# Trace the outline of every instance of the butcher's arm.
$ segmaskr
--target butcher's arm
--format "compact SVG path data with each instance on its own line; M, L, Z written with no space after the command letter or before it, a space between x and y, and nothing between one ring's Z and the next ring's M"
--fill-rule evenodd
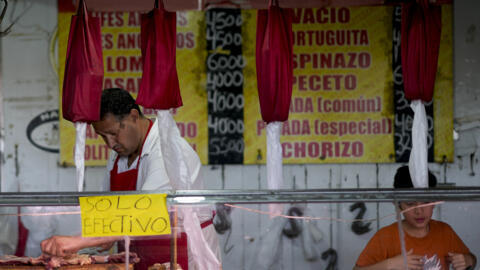
M81 236L62 236L56 235L42 241L41 244L41 248L43 253L56 256L64 256L76 253L80 250L84 248L93 247L105 247L109 246L116 241L124 239L118 236L114 237L91 237L85 238Z

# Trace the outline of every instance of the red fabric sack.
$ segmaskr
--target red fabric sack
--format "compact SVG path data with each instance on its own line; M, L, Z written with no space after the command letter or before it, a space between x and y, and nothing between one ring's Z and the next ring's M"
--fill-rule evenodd
M103 63L100 20L89 15L84 0L80 0L77 15L72 16L71 24L68 42L63 86L62 101L62 107L63 117L67 120L74 122L86 122L88 123L99 120L101 95L103 83Z
M401 51L402 53L402 65L405 95L407 99L412 100L420 99L426 102L431 101L433 94L438 62L438 58L441 35L441 7L430 5L427 0L417 0L417 2L402 3Z
M293 11L290 9L283 9L279 7L277 2L274 6L270 0L269 10L258 10L257 15L256 54L257 83L261 112L263 120L268 123L275 121L287 121L291 99L293 76L293 42L292 23Z
M176 13L166 11L161 0L158 8L158 0L155 3L155 8L150 12L141 16L141 47L143 68L143 72L138 96L136 100L137 104L141 105L147 108L165 110L182 106L182 101L180 93L178 77L176 67Z

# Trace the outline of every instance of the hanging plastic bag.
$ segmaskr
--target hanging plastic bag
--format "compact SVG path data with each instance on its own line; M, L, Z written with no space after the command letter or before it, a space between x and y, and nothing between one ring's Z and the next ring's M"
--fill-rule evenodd
M278 269L282 269L282 260L281 258L283 250L283 229L288 220L283 218L275 218L270 220L270 223L266 230L263 233L262 232L255 251L255 257L250 268L249 269L263 270Z
M323 234L321 230L317 226L317 222L314 220L307 220L303 219L302 222L303 227L302 240L302 244L303 252L305 260L310 261L315 261L319 259L322 253L321 249L320 242L323 238ZM305 209L305 216L312 216L312 211L309 208Z
M199 175L201 166L200 159L193 149L181 135L170 110L182 106L182 104L176 68L176 13L166 11L161 0L159 8L158 0L156 0L154 9L147 14L142 15L141 30L141 46L143 66L143 74L136 103L147 108L157 109L157 117L161 150L167 174L174 189L188 189L193 188L198 189L203 188ZM178 208L180 220L188 237L188 244L196 269L203 270L221 268L221 264L204 237L200 224L199 214L204 211L211 213L211 209L187 208Z
M291 9L283 9L278 6L278 3L274 3L270 0L269 6L269 10L258 10L257 17L256 52L257 83L261 112L263 120L268 123L277 121L282 122L287 120L290 106L293 82L293 43L292 20L293 14Z
M259 10L257 14L256 58L257 80L258 92L262 118L267 124L267 178L268 188L273 189L283 188L282 155L282 151L280 141L280 134L282 126L281 122L286 121L288 117L292 91L293 73L293 55L292 10L279 8L277 1L270 0L268 10ZM283 206L278 204L272 204L268 206L273 216L280 214L283 210Z
M409 161L409 169L414 187L419 187L423 188L428 187L428 147L427 142L428 126L423 102L430 102L433 96L435 80L437 70L439 49L441 36L441 7L437 6L431 5L428 0L421 0L416 2L402 3L402 22L401 39L402 65L405 96L407 99L412 100L411 106L414 112L414 117L412 129L412 148Z
M62 111L64 119L74 122L86 122L88 123L99 120L100 110L100 102L104 75L103 66L100 20L89 15L84 0L81 0L76 15L72 16L70 31L68 41L62 97Z
M157 119L159 127L159 134L162 153L164 157L165 167L172 186L176 189L203 189L203 184L199 176L201 164L198 156L185 139L180 136L180 133L170 111L166 110L159 110L157 113ZM209 207L178 207L179 216L189 240L187 243L197 269L201 270L214 269L220 269L221 265L202 233L199 216L212 211Z
M436 73L437 73L438 59L441 36L441 28L442 24L441 17L441 7L430 4L428 0L421 0L406 3L402 3L401 49L401 55L404 85L405 97L410 100L414 100L419 99L425 102L430 102L433 96Z
M158 5L158 0L156 0L154 9L150 12L146 14L142 14L141 21L141 48L142 54L143 72L138 95L136 100L137 104L141 105L147 108L166 110L182 106L182 101L180 93L178 78L176 67L176 13L165 11L162 0Z
M100 104L104 73L103 66L100 20L89 15L86 6L85 1L81 0L78 8L77 15L72 16L71 24L68 42L62 96L62 112L65 119L75 123L76 133L75 157L77 190L83 191L84 175L84 159L86 128L86 124L95 121L99 120L100 112Z
M411 107L414 112L414 117L412 127L412 147L409 162L409 171L414 187L424 188L428 188L428 145L427 141L428 131L428 126L424 103L420 100L415 100L411 102Z

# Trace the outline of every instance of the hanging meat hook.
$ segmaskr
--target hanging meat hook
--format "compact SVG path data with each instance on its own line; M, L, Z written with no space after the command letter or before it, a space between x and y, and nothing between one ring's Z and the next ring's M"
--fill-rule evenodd
M0 37L3 37L7 35L11 32L11 29L16 22L33 6L33 2L30 2L30 6L29 4L15 19L9 18L11 19L11 23L10 24L6 29L2 31L0 29ZM8 8L8 0L0 0L2 2L4 2L4 5L0 15L0 26L2 24ZM13 7L13 9L10 15L12 16L14 14L15 10L16 2L14 2Z
M0 25L1 25L5 16L7 10L8 4L8 0L0 0L4 2L4 6L0 15ZM13 26L14 22L12 22L4 31L0 31L0 37L6 36L10 31L12 26Z

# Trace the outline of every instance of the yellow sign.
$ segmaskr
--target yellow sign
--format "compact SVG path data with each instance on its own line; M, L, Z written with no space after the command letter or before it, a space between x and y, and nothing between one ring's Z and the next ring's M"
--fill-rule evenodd
M117 236L127 235L132 236L161 235L167 235L171 233L169 217L166 205L166 194L151 194L147 195L130 195L108 196L103 196L79 197L81 211L82 229L82 237Z
M406 123L399 132L394 124L400 122L395 113L394 74L392 69L393 45L393 6L373 7L331 7L308 9L295 9L293 20L293 89L288 121L284 122L281 131L281 140L283 164L356 163L394 163L399 152L410 150L411 143L395 143L395 137L408 138L412 128ZM239 122L224 121L222 128L227 132L234 130L235 122L243 131L243 140L238 140L237 144L227 144L209 135L209 128L216 127L216 122L210 123L208 101L215 100L215 94L210 97L207 93L207 85L211 79L207 74L207 40L213 36L207 29L206 25L215 21L223 28L221 18L214 18L201 11L177 12L177 69L184 106L178 109L174 115L181 134L197 152L202 164L209 164L209 151L224 151L225 155L237 151L243 153L243 164L264 164L266 160L266 125L261 118L256 77L256 10L242 10L242 33L241 38L243 71L242 75L243 97L237 100L218 98L218 106L234 106L238 103L243 110L243 121ZM140 12L94 12L94 15L102 19L102 39L105 75L104 88L115 87L125 88L136 97L142 72L140 46ZM434 162L453 161L453 131L452 20L452 5L442 5L442 34L433 102L433 127ZM92 127L88 125L86 133L85 166L105 166L110 151L100 137L96 135ZM60 163L66 167L74 165L75 130L73 124L60 117ZM59 9L59 86L62 90L66 50L71 17L76 10ZM230 36L216 33L215 42L227 42ZM149 117L153 117L153 110L149 109L143 111ZM70 4L68 0L60 0L59 3Z
M183 103L183 106L174 111L174 116L181 135L187 140L196 151L204 164L208 163L207 156L207 140L208 132L206 124L207 120L207 106L198 106L198 104L207 104L207 96L203 85L206 80L205 65L205 30L200 22L204 17L203 12L193 11L187 12L177 12L177 69ZM140 12L95 12L91 15L101 18L102 46L104 69L104 83L103 88L122 88L130 92L135 99L137 95L142 74L140 43ZM95 132L89 124L86 131L85 166L105 166L111 151L102 139ZM76 12L62 10L58 15L58 32L59 80L60 98L62 92L66 54L71 17ZM60 117L60 163L65 166L74 166L75 127L72 123ZM144 109L143 113L148 117L153 119L156 115L153 109ZM60 103L60 116L62 108Z
M359 7L351 8L342 7L325 9L333 16L322 16L324 9L294 9L293 33L294 37L293 60L294 72L292 97L288 121L283 123L281 140L284 163L343 163L394 162L393 117L394 119L391 59L392 7ZM250 81L249 87L245 87L245 136L246 143L244 163L251 164L266 161L266 126L261 118L259 109L256 82ZM254 45L244 50L244 54L250 56L249 62L255 63ZM251 38L255 35L255 27L248 27ZM320 24L315 16L320 16L327 21Z
M293 89L288 121L283 122L280 139L284 164L329 163L367 163L371 162L386 163L395 162L394 127L395 120L392 63L392 7L334 7L315 9L295 9L292 28L293 34ZM452 54L451 5L442 5L442 35L434 95L434 158L436 162L453 161L452 121L453 117L452 89ZM255 41L256 29L255 11L243 11L244 19L243 41L243 53L246 62L244 92L245 101L244 114L244 164L263 164L266 160L266 125L261 118L256 77Z

